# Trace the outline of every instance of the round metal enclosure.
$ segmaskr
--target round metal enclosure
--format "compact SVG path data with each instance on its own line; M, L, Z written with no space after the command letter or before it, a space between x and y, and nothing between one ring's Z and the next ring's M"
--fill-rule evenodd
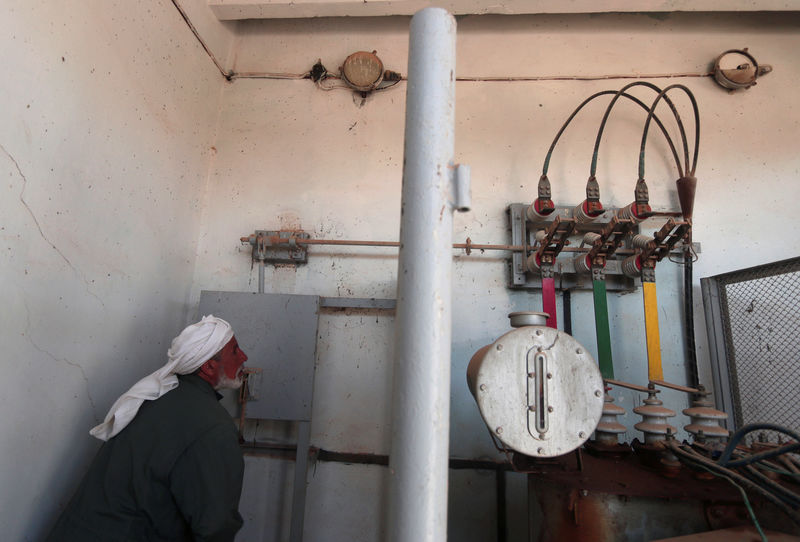
M602 378L594 358L573 337L561 331L543 326L525 326L508 332L495 342L478 350L471 360L467 372L468 383L483 418L493 435L509 448L534 457L554 457L570 452L585 442L596 428L602 414L604 399Z

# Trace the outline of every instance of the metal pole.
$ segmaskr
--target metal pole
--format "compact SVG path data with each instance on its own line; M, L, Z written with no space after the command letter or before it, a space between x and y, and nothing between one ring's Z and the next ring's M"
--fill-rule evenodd
M454 18L442 8L426 8L413 16L410 26L410 36L401 217L393 391L392 443L390 459L389 540L393 542L430 542L447 540L447 522L451 325L452 216L454 208L454 144L455 44L456 24Z

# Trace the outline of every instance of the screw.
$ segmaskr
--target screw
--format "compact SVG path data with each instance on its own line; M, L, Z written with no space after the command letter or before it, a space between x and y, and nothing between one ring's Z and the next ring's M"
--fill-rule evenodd
M577 354L582 354L583 352L581 348L578 348L576 351Z
M582 490L581 491L581 495L584 497L588 496L589 493L588 490L584 489Z
M595 390L594 394L596 397L600 397L602 394L603 393L599 390Z
M502 427L498 427L496 428L496 432L499 436L499 434L502 434L503 430L503 428Z
M502 351L503 350L503 346L502 344L498 344L496 347L496 348L498 351Z
M481 384L480 386L480 390L483 391L487 390L486 389L486 385L485 384Z
M537 329L536 331L536 335L539 336L541 336L543 332L542 331Z
M547 411L548 409L548 412L552 413L554 409L553 408L552 406L548 406Z
M541 448L537 448L537 452L538 454L542 454L544 453L544 449L540 447Z
M547 379L552 379L552 373L547 373L546 376Z
M535 411L535 407L534 405L530 405L528 408L529 411L533 412Z
M535 372L530 372L529 374L528 372L528 377L531 378L535 378Z
M581 439L585 438L586 435L585 432L581 431L578 435Z
M538 436L540 439L544 439L545 438L545 434L543 433L539 433Z

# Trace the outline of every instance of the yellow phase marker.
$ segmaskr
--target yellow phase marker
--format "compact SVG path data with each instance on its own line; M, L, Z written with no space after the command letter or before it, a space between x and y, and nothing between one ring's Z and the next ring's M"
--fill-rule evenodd
M648 376L649 380L663 380L663 373L661 357L656 288L655 282L642 282L645 318L646 335L648 362Z

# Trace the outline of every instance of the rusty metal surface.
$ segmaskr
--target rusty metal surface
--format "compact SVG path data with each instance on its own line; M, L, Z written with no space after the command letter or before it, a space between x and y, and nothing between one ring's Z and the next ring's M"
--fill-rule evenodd
M530 542L640 542L649 541L659 537L691 533L706 530L707 526L703 504L699 501L675 500L668 501L663 499L647 497L623 497L590 490L560 487L533 476L529 476L529 498Z
M676 537L663 538L652 542L760 542L761 538L755 528L750 526L739 526L735 527ZM775 531L767 530L764 533L770 542L800 542L800 537Z
M572 235L576 225L574 219L570 218L563 218L560 216L556 216L552 223L546 228L544 236L536 253L538 262L540 260L542 266L553 265L557 256L568 242L568 238Z
M630 234L635 224L631 220L621 219L615 215L603 229L594 241L592 246L589 251L588 256L593 265L604 266L607 258L611 257L614 253L622 244L626 236Z
M669 254L669 253L678 242L683 240L691 231L691 221L677 221L671 218L653 235L653 242L648 244L648 246L642 250L641 256L642 264L646 267L654 267L656 262L660 261Z
M680 385L661 380L650 380L650 382L658 386L669 388L674 390L681 391L686 393L695 394L700 393L700 389Z
M669 473L664 463L664 446L644 445L634 441L636 453L618 454L603 453L603 447L590 442L585 448L595 453L575 453L546 461L514 454L514 467L529 472L529 514L531 521L530 542L582 541L605 542L630 541L648 541L737 526L749 525L751 521L740 493L734 486L718 478L702 478L690 469L680 467ZM799 534L797 527L777 508L758 495L750 494L750 502L763 528Z
M732 502L742 502L739 492L724 480L698 481L689 469L681 469L679 474L673 478L665 478L658 470L644 466L637 455L629 454L623 457L598 456L582 452L581 456L582 470L578 466L578 461L575 453L547 460L539 460L523 454L513 454L513 462L516 469L533 475L542 481L556 486L630 497L649 497L665 499L693 499Z

